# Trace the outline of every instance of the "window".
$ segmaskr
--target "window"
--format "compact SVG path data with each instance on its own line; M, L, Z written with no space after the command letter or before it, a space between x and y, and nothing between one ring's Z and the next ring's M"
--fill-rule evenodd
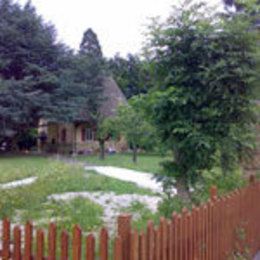
M91 128L86 128L85 131L85 140L93 140L94 138L94 134Z
M95 140L95 132L92 128L88 127L82 127L81 130L81 141L83 142L87 141L91 141Z

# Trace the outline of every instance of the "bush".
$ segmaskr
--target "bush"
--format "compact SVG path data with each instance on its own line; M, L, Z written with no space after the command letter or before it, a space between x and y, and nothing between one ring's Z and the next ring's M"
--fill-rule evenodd
M192 202L196 204L198 204L202 202L204 202L209 199L210 195L210 188L215 185L218 189L218 194L221 195L225 194L233 190L241 187L245 185L246 183L245 177L244 179L242 175L242 170L239 168L225 175L224 176L220 167L216 167L211 170L202 172L202 178L195 184L193 193L192 194Z
M165 198L160 204L158 208L158 210L160 213L161 214L167 218L171 218L173 212L177 212L180 213L184 207L189 208L192 206L187 203L188 202L184 202L184 201L181 197L177 196L176 196L172 198Z

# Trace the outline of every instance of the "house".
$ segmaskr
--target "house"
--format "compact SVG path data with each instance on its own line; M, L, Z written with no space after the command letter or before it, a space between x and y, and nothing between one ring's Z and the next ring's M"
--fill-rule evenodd
M99 148L99 144L96 138L96 126L89 120L90 116L85 110L84 112L85 120L77 121L69 123L50 122L44 119L40 120L38 128L38 151L48 153L58 153L65 154L70 153L85 154L98 152ZM103 118L111 117L115 115L117 108L120 104L126 104L126 98L114 80L110 77L102 78L102 83L103 89L102 93L103 97L103 101L100 105L99 112ZM127 148L126 142L122 139L116 141L112 140L108 140L105 145L107 150L125 151Z

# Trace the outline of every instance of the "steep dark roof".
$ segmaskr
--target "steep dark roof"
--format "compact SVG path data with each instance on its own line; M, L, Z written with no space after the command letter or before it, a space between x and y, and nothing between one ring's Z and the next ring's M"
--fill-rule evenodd
M126 98L121 90L115 81L112 77L107 77L103 79L103 92L102 94L104 99L102 103L101 104L99 112L101 113L101 115L105 117L114 116L119 105L121 104L125 104L127 103Z
M127 102L126 98L121 90L115 81L112 77L103 77L105 78L101 78L102 92L101 90L100 97L98 111L98 113L101 118L105 118L109 117L114 116L119 105L124 104L128 103ZM75 121L79 123L87 121L95 123L96 118L95 120L95 115L91 115L91 107L89 110L88 108L83 106L83 107L80 112L79 119Z

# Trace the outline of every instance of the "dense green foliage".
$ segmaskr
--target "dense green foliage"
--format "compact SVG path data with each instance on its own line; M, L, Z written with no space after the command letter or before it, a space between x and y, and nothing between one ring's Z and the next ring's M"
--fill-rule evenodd
M26 135L30 132L32 127L36 127L40 118L56 121L65 122L74 120L81 120L85 115L81 112L87 110L91 118L96 114L97 108L100 101L101 83L101 78L103 74L103 67L102 52L95 33L90 29L85 32L80 48L79 54L75 54L64 45L57 43L55 30L53 26L43 22L42 18L36 14L34 7L29 3L22 7L10 0L1 0L0 3L0 143L3 139L10 138L15 146L19 142L21 143L20 137ZM28 144L27 142L24 148L27 148Z
M25 7L21 8L18 4L14 4L10 1L6 0L1 0L0 3L0 84L0 107L0 118L1 130L10 129L23 130L28 127L35 126L39 117L47 117L59 106L67 112L69 112L73 102L66 102L63 98L63 94L67 91L66 87L61 86L57 76L60 69L65 64L68 54L64 46L56 43L54 28L48 24L44 24L41 18L37 16L33 7L28 3ZM64 116L64 113L59 115Z
M156 74L156 88L149 96L150 105L148 109L151 119L156 126L162 141L173 153L174 160L166 164L166 174L175 177L184 183L180 186L185 186L187 191L189 183L194 183L204 170L210 170L216 165L222 168L224 174L236 168L245 151L250 147L250 136L253 119L251 96L253 92L253 85L255 78L255 48L256 43L255 32L248 30L250 26L250 16L246 12L226 17L215 15L208 16L205 12L202 5L195 5L187 9L176 9L164 24L154 23L151 27L150 40L146 49Z
M138 56L136 56L129 54L126 59L118 55L114 55L116 56L108 61L108 67L113 76L121 89L125 95L128 99L136 95L142 94L147 92L151 86L151 77L149 69L149 64L145 60L141 60Z
M122 135L125 138L133 152L133 162L137 162L137 156L138 148L145 148L145 146L155 140L154 136L154 129L152 126L146 119L143 112L143 108L139 105L141 105L141 99L137 96L130 100L128 105L121 106L118 108L117 115L114 119L114 127L116 132L117 130L118 135Z

